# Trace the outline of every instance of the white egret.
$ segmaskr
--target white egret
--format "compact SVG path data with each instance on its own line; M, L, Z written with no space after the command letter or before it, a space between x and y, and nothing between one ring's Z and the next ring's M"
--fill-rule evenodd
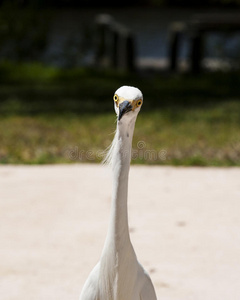
M128 221L127 203L128 187L128 179L131 157L132 140L136 119L143 102L143 96L141 92L138 88L127 86L121 86L115 93L113 98L114 102L114 107L117 114L117 126L116 133L109 151L106 157L106 161L112 165L113 175L113 184L111 214L109 227L103 251L99 262L91 272L84 286L79 300L157 300L153 285L149 276L139 263L130 240Z

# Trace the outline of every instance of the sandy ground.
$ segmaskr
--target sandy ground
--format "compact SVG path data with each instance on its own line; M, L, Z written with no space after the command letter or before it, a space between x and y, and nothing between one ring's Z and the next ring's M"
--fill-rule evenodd
M131 237L134 247L140 261L151 275L159 300L240 300L240 169L151 167L141 166L133 166L130 173L129 198L129 213ZM81 288L90 271L99 259L106 234L110 208L111 172L101 165L81 165L44 166L0 166L0 300L63 300L78 299Z

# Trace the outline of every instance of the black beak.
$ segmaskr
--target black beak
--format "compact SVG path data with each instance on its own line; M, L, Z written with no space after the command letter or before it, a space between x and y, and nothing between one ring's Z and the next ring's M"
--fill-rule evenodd
M120 103L119 108L119 113L118 120L120 120L124 114L132 110L132 106L129 101L122 101L124 102Z

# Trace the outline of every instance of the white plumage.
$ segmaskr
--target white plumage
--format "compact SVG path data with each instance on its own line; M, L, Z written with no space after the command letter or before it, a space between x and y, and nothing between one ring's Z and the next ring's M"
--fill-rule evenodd
M150 278L138 261L130 240L128 224L127 199L128 189L128 179L131 157L132 140L136 119L142 105L143 100L143 96L140 90L136 88L127 86L123 86L116 91L114 95L114 105L117 116L117 127L114 139L109 151L106 157L106 161L112 165L113 177L112 204L110 222L108 231L103 251L99 262L91 272L83 288L80 296L80 300L156 300L156 295Z

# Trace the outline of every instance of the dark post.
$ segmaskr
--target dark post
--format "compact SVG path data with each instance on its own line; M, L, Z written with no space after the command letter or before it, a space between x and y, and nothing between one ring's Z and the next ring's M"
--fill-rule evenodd
M179 32L173 32L171 33L170 42L170 47L169 51L170 59L170 71L176 71L177 69L178 52L179 40Z
M200 31L194 32L191 38L191 58L190 56L191 64L191 72L195 73L199 73L201 69L202 49L203 44L202 46L203 39L202 34Z
M122 26L118 26L119 39L118 48L118 59L117 57L118 63L118 68L123 70L126 69L126 33L127 35L126 29Z
M135 69L135 61L136 57L135 48L135 40L133 34L129 32L126 38L126 66L129 71L134 71Z
M117 68L129 71L134 71L135 67L135 40L133 35L129 30L124 27L120 25L117 28L118 35L117 52Z
M103 14L104 15L99 15L96 20L97 34L97 38L96 53L95 60L97 65L104 65L109 62L109 55L110 31L113 23L112 18L111 16Z
M119 45L120 37L119 32L115 29L117 28L113 28L112 31L112 45L111 62L111 66L115 68L118 68L118 63L119 63L118 59L119 53Z
M170 36L169 49L169 53L170 67L169 65L170 71L176 71L177 69L178 59L178 55L179 47L181 36L185 28L184 24L182 23L173 23L170 29Z

